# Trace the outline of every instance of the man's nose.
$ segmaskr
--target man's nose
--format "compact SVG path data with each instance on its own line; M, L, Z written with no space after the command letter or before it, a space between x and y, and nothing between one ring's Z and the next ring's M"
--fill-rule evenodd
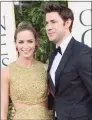
M46 30L51 30L52 28L52 26L49 22L46 28L48 29Z

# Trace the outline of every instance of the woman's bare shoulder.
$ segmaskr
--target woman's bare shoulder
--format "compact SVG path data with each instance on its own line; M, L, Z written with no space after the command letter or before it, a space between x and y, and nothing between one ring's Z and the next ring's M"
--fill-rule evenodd
M10 72L9 71L9 67L7 66L3 68L1 68L1 72L2 74Z
M9 67L7 66L3 68L1 68L1 78L4 79L9 79Z

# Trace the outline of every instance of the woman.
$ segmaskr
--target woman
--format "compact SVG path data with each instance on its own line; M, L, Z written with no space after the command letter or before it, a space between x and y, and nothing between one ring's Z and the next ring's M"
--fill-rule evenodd
M10 64L6 67L2 69L1 89L1 105L2 103L1 110L1 119L7 119L9 96L10 95L12 101L16 111L13 119L17 120L18 119L22 119L41 120L49 120L51 119L49 111L47 108L47 86L46 71L44 67L44 64L40 62L35 60L33 56L34 56L34 53L37 48L38 45L37 36L36 32L32 26L29 22L23 22L19 24L15 32L15 36L14 37L15 41L16 49L18 53L18 59L14 62Z

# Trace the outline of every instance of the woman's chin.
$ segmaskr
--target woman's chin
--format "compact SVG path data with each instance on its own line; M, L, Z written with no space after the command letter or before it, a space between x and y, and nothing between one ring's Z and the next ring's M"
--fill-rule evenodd
M25 59L29 59L33 56L29 55L26 55L22 57Z

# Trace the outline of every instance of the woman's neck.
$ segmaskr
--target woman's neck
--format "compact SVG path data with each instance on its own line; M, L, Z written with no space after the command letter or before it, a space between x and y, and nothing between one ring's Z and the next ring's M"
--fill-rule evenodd
M30 67L32 64L34 60L33 56L32 58L23 58L19 57L17 60L17 63L22 66L26 67Z

